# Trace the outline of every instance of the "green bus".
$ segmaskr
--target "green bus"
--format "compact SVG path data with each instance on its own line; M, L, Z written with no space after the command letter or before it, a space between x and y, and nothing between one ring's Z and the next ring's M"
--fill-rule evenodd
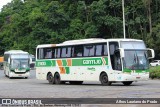
M21 50L9 50L11 51L6 51L4 54L4 62L3 64L5 77L6 76L10 78L15 77L21 77L28 78L30 74L30 69L29 65L30 59L29 53Z

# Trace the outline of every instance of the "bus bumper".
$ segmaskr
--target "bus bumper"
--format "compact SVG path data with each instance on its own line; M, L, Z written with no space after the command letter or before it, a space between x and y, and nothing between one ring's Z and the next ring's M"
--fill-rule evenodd
M149 73L138 73L140 74L136 73L132 74L128 74L122 73L124 74L119 74L118 76L118 73L115 77L115 81L144 81L149 79Z
M23 74L19 74L12 72L11 71L9 76L12 77L29 77L31 75L29 74L31 73L27 72Z

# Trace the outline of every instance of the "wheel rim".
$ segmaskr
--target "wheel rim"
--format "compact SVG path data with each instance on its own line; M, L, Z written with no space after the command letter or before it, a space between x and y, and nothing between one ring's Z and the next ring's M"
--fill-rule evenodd
M103 76L102 78L102 82L105 83L109 82L108 81L108 80L107 76Z
M49 82L53 82L52 81L53 76L50 74L49 73L48 80Z

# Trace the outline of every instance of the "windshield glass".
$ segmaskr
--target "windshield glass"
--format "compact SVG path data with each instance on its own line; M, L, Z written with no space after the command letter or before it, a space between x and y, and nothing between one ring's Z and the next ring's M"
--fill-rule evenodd
M146 47L143 41L121 41L121 48L128 49L146 49Z
M29 66L29 60L27 59L12 59L12 62L11 67L14 68L28 68Z
M124 64L124 68L125 68L133 70L144 70L149 68L149 63L147 57L147 51L141 50L125 50Z

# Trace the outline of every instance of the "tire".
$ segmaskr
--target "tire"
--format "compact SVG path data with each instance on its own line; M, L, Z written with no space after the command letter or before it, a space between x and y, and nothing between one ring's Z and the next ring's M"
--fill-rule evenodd
M54 83L54 78L52 74L53 73L49 73L47 76L47 81L48 79L49 84L54 84L55 82Z
M129 81L125 82L121 82L126 86L127 86L131 85L133 81Z
M59 73L55 73L54 78L55 85L56 84L61 84L61 79Z
M102 73L100 76L100 81L103 86L107 86L112 84L113 83L108 81L108 77L106 73Z
M28 79L28 77L25 77L25 79Z

